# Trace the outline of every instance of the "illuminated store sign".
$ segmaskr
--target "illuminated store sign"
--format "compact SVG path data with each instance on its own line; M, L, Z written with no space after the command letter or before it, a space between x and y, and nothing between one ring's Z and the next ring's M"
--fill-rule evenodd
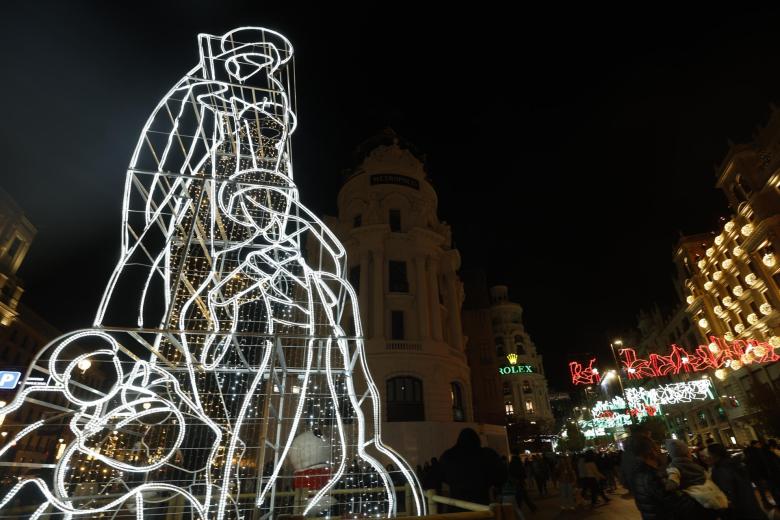
M527 364L523 364L519 365L515 365L500 367L498 370L501 375L517 374L524 373L535 373L534 366Z

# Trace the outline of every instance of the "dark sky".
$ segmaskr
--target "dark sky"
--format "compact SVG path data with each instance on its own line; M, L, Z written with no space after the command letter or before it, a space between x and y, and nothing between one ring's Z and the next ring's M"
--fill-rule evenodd
M565 386L567 352L600 351L606 359L611 332L633 327L639 308L673 302L671 253L679 234L713 230L717 217L728 213L724 197L714 189L714 168L727 151L727 139L744 142L769 116L769 103L780 99L780 10L718 12L571 10L558 3L547 12L505 3L471 3L467 9L420 12L422 3L363 3L361 8L336 9L291 2L211 2L159 2L77 4L73 2L4 4L0 17L1 63L0 183L20 204L40 231L22 272L27 290L22 300L62 330L89 325L119 250L120 210L125 170L142 125L161 96L197 60L196 33L220 33L239 25L262 25L283 32L295 45L299 126L293 140L296 177L304 202L320 213L334 213L341 170L350 166L353 148L389 124L427 153L429 173L440 196L440 217L451 224L466 268L485 268L490 282L510 285L512 298L524 306L527 329L544 355L553 386Z

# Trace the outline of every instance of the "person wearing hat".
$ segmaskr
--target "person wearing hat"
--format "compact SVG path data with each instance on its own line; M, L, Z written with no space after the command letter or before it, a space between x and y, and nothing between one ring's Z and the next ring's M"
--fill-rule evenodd
M665 444L671 460L666 470L667 476L665 483L666 489L670 491L681 491L687 494L707 510L722 510L728 508L728 501L725 495L713 481L709 479L706 470L700 465L694 461L689 448L686 443L678 439L668 439Z

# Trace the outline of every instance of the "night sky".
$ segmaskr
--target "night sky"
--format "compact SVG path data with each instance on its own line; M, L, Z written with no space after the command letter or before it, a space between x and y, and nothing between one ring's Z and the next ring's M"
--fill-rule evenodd
M769 118L769 102L780 102L780 10L716 12L571 10L558 3L548 12L481 2L464 11L420 12L420 4L383 2L346 10L280 1L284 8L272 8L270 2L130 2L123 8L65 2L4 6L0 21L1 56L0 185L16 199L40 231L21 273L27 289L22 301L64 331L90 324L119 250L121 201L125 170L142 125L162 95L197 61L196 33L219 34L239 25L261 25L283 32L295 46L299 127L293 139L296 179L304 202L320 214L334 214L342 170L352 166L352 152L362 141L389 125L427 154L427 169L440 198L439 217L449 222L465 268L484 268L491 283L509 284L511 298L524 306L526 327L543 355L552 386L564 388L568 352L597 351L606 361L610 336L635 326L638 309L673 304L671 252L679 234L713 231L718 217L729 214L725 199L714 187L714 169L728 150L727 140L745 141Z

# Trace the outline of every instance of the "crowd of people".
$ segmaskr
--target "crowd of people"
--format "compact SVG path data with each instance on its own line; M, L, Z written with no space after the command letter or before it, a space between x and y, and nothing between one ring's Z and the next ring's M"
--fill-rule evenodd
M773 517L776 504L780 504L780 450L773 440L764 444L755 440L740 453L731 453L722 445L711 440L690 448L682 440L668 439L662 449L642 425L636 425L624 443L624 450L601 452L589 450L580 453L523 455L514 452L509 460L489 448L481 446L478 434L468 427L462 431L455 445L441 456L417 468L423 487L441 492L442 484L448 484L450 497L481 504L498 503L509 504L520 520L538 508L528 491L535 490L538 497L545 498L556 489L561 510L573 511L589 503L591 507L610 502L609 494L617 493L620 485L628 491L627 499L633 497L643 520L705 519L710 520L765 520Z

